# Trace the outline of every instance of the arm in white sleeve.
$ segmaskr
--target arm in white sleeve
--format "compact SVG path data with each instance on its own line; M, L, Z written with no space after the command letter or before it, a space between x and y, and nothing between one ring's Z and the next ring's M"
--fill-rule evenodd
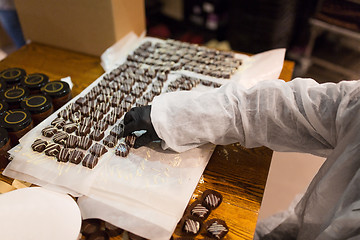
M342 101L352 91L360 86L357 81L342 82L338 84L331 83L319 84L310 79L295 79L289 83L279 80L264 81L249 89L245 89L239 84L232 82L220 88L204 92L177 92L165 94L155 98L152 104L151 120L158 135L164 141L165 146L179 152L185 151L209 142L222 145L238 142L246 147L266 146L276 151L294 151L311 153L325 157L335 146L340 129L337 123L340 119L339 113L344 111L343 116L347 111L339 108Z

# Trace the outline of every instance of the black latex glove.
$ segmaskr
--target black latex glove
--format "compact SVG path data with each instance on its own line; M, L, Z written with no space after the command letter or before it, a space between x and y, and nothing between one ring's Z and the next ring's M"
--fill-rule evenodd
M151 105L146 106L132 108L130 111L125 114L124 119L124 137L128 136L135 131L145 130L147 132L137 138L134 145L134 148L138 148L156 140L160 140L152 124L150 115L151 111Z

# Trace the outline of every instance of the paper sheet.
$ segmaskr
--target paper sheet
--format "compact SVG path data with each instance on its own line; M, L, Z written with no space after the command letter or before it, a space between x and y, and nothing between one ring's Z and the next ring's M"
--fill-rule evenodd
M109 149L108 153L102 156L98 164L94 169L90 169L70 163L59 163L55 159L33 151L30 146L36 138L47 139L41 135L40 131L54 119L59 111L66 107L66 105L36 127L22 138L18 147L10 151L14 158L5 170L3 174L13 177L58 191L80 196L79 205L84 218L97 217L138 235L152 239L169 239L183 213L215 147L210 144L180 154L162 150L159 143L154 143L149 146L132 151L126 159L114 155L114 149ZM230 80L221 79L205 76L182 70L169 75L168 82L173 81L180 73L220 83L235 80L247 87L249 87L262 80L278 77L282 68L285 50L281 49L267 52L250 57L242 54L236 54L236 57L243 60L243 64ZM110 50L104 53L102 57L103 65L109 69L105 74L125 61L127 54L132 52L138 46L145 41L160 42L164 40L149 38L136 38L130 34ZM83 96L93 88L103 78L101 76L70 102L75 102L77 98ZM206 86L200 86L193 89L197 91L206 91Z

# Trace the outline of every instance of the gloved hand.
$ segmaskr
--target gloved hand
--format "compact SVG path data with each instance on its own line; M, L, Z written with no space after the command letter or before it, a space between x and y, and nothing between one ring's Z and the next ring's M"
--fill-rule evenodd
M148 106L136 107L132 108L130 111L125 114L124 119L124 137L128 136L135 131L145 130L147 132L137 138L134 145L134 148L138 148L156 140L160 140L152 124L150 115L151 111L151 105L146 105Z

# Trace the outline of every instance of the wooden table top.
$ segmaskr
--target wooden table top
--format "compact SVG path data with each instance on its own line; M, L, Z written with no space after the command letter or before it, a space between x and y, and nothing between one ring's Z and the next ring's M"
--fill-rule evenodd
M214 218L219 218L225 220L230 230L224 239L253 239L254 233L272 156L272 150L265 147L251 149L247 149L237 144L223 146L217 146L204 172L203 177L197 186L194 192L194 198L201 195L204 190L208 189L212 189L221 193L223 197L223 201L221 205L210 214L209 219ZM72 92L74 97L78 94L91 83L104 73L103 69L100 65L100 58L44 45L36 43L31 43L16 51L0 62L0 70L13 67L19 67L24 69L29 73L39 72L48 75L51 80L57 80L65 77L70 76L74 84ZM294 62L285 61L280 78L286 81L291 80L294 66ZM174 234L177 237L180 230L179 225ZM199 235L198 239L204 238ZM118 237L111 239L122 239Z

